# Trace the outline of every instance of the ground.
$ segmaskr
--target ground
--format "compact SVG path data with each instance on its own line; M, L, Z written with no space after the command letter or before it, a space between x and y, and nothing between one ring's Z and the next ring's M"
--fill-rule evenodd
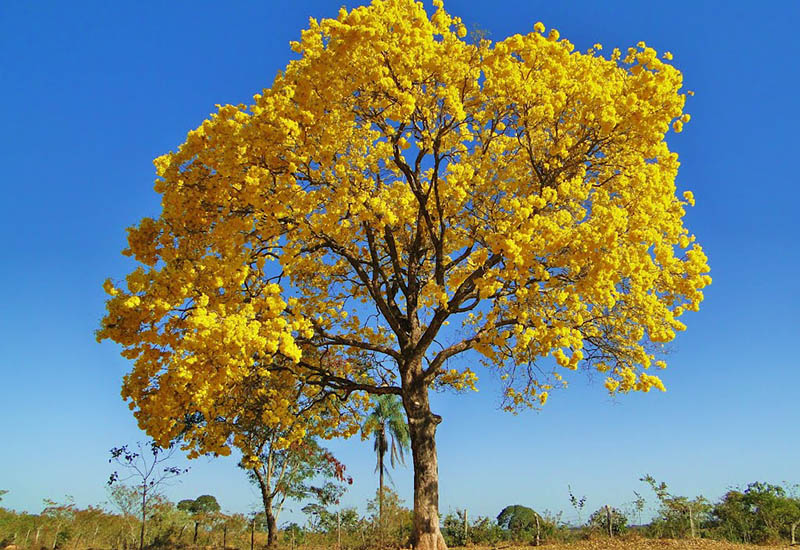
M781 548L793 548L788 544L764 546L748 545L704 539L685 539L681 540L632 538L614 539L597 538L597 539L568 543L562 543L546 544L540 547L546 550L684 550L765 550ZM508 543L501 543L493 547L468 547L468 550L534 550L534 546L513 546ZM453 547L449 550L458 550Z

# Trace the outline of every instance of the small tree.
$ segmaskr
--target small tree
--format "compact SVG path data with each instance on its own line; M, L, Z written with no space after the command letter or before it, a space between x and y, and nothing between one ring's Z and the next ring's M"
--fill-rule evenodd
M115 463L124 468L125 472L121 477L119 471L114 471L110 476L108 482L109 487L130 482L134 489L137 496L141 522L139 538L139 550L143 550L147 515L150 503L155 497L159 496L165 485L171 480L189 470L167 465L174 452L174 447L163 448L154 441L147 443L138 442L135 450L129 449L128 444L110 449L111 458L108 463Z
M44 500L45 507L41 515L49 520L52 525L54 530L53 535L52 549L56 550L72 536L68 528L74 520L77 509L74 504L72 497L67 496L64 503L60 503L47 499Z
M377 462L375 470L379 473L379 529L382 525L383 505L384 474L388 475L385 462L385 456L388 452L390 465L393 469L398 462L404 464L404 452L410 448L410 438L408 426L406 422L402 403L397 395L382 395L375 398L375 405L368 417L363 428L364 438L372 432L374 439L374 451L376 452Z
M582 518L582 512L585 506L586 502L586 495L582 496L579 498L574 495L571 489L571 486L568 485L568 490L569 500L572 506L575 510L577 514L578 520L578 525L583 525Z
M272 548L277 542L277 523L286 499L300 500L314 495L325 506L337 503L346 486L352 483L352 479L345 474L345 466L313 438L309 437L282 448L277 445L281 433L273 432L266 436L262 444L258 449L259 454L243 458L240 467L247 469L249 479L259 487L263 505L268 536L267 546ZM322 485L315 485L311 482L315 480L322 481Z
M617 536L625 532L627 528L628 518L618 509L607 506L603 506L589 516L588 524L593 527L597 528L610 536Z
M210 495L202 495L195 499L186 499L179 502L177 508L190 514L194 522L193 546L197 544L198 529L201 523L208 521L214 514L220 511L220 506L214 496Z
M640 479L651 487L661 504L660 518L672 536L683 536L686 526L691 537L696 539L698 524L706 519L711 508L710 504L705 497L699 496L693 499L683 496L677 496L668 492L665 482L658 482L649 474Z
M500 527L506 529L510 532L512 539L518 541L536 534L540 532L541 528L541 518L534 510L528 507L520 505L512 505L504 508L497 517L497 522Z
M637 519L637 525L641 525L641 515L644 509L646 502L645 498L637 492L633 491L635 498L631 503L635 514Z
M367 512L371 516L372 524L376 527L376 531L379 536L380 547L405 547L408 543L412 532L413 522L413 514L404 504L397 493L388 487L384 487L382 496L376 491L375 497L367 502ZM383 501L383 524L380 524L380 501Z

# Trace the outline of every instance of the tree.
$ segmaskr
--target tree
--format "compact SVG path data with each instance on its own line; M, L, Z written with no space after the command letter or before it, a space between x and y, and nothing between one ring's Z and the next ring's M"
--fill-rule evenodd
M186 499L178 502L177 508L190 514L194 522L193 546L197 544L197 537L199 525L203 522L208 520L212 515L219 512L221 508L215 497L211 495L202 495L194 499Z
M405 507L403 501L396 492L389 487L384 487L382 496L378 489L374 498L368 501L366 509L371 518L371 523L376 529L374 533L377 537L371 546L404 548L408 546L409 539L412 535L413 517L412 511ZM383 508L383 517L380 516L381 500Z
M711 512L712 524L720 535L729 540L739 542L761 544L777 541L782 538L790 540L791 544L795 544L795 532L800 520L800 500L790 497L783 487L762 482L749 483L745 490L731 490L726 493L720 502L715 505Z
M137 500L140 520L139 550L143 550L147 513L151 502L159 497L161 491L170 480L189 471L165 464L171 460L174 450L173 446L162 447L155 440L148 443L137 442L136 446L137 450L129 449L127 445L110 449L111 456L109 463L113 462L121 466L127 471L127 475L120 476L119 471L114 471L109 477L108 486L112 488L131 480ZM121 501L129 491L117 491ZM112 491L112 498L116 494Z
M696 538L698 523L705 519L711 507L707 499L703 495L690 500L688 497L674 495L668 492L666 483L657 481L649 474L639 479L648 484L655 493L661 504L661 521L666 524L672 537L683 536L685 530L684 526L688 526L691 538Z
M342 434L355 432L371 395L400 395L408 420L414 471L414 546L428 550L446 547L439 528L436 429L442 418L430 409L430 389L474 389L478 359L503 377L505 407L542 406L566 369L593 368L605 374L609 392L647 391L664 386L647 368L666 365L656 357L684 326L679 317L698 308L709 280L706 256L681 222L692 193L676 197L677 158L664 139L671 126L677 133L687 121L681 73L645 44L603 58L596 47L582 53L538 22L529 34L471 44L459 18L448 15L439 0L431 17L413 0L375 0L371 6L341 11L337 19L313 21L293 48L299 55L250 106L224 106L189 134L181 148L156 160L162 212L129 229L127 254L141 264L121 284L106 280L107 313L96 336L120 343L134 366L121 391L144 429L163 444L177 436L207 452L229 453L230 428L212 423L184 434L177 411L198 411L210 419L231 414L229 390L252 371L270 377L265 391L273 407L263 421L269 427L291 419L296 381L318 390L319 400L341 410ZM308 426L294 426L289 439L302 440Z
M582 496L579 498L574 495L571 489L571 486L568 485L568 493L570 502L572 506L576 511L578 519L578 526L583 525L582 518L582 512L585 506L586 502L586 495Z
M410 447L410 438L402 403L395 395L380 395L375 400L375 405L365 422L364 429L365 434L374 433L374 448L377 458L376 470L379 474L379 525L382 526L383 510L384 476L386 472L385 455L389 452L389 461L393 469L397 461L404 464L404 451Z
M625 532L627 528L628 519L623 512L615 508L610 507L606 505L598 509L589 517L588 524L599 529L602 532L612 537L617 536Z
M536 534L537 530L537 525L540 525L540 517L534 510L528 507L520 505L512 505L504 508L497 517L497 524L501 527L510 531L513 540L519 540L531 534Z
M64 503L60 503L47 499L44 500L45 507L42 512L41 516L50 520L54 527L52 549L55 550L60 547L71 538L71 534L68 528L74 521L77 509L71 496L67 496Z
M353 479L345 474L345 466L341 463L326 449L320 446L316 440L310 437L291 444L285 448L280 448L278 443L281 433L272 431L261 442L255 455L245 456L239 465L246 469L251 480L259 487L265 514L268 537L267 547L273 547L277 542L277 522L286 499L300 500L312 495L323 501L325 505L338 501L345 489L344 484L351 484ZM324 481L321 486L312 485L313 480Z
M314 487L308 483L314 477L352 483L352 479L345 475L345 466L314 438L323 434L328 437L342 433L342 428L352 430L341 410L331 406L329 395L321 394L316 387L290 376L283 376L273 368L272 373L262 369L254 369L229 386L225 398L225 407L217 409L212 417L200 409L186 413L182 411L171 420L183 426L183 433L202 434L207 435L211 430L227 434L227 445L237 448L243 454L239 466L245 470L251 481L259 487L268 535L268 546L273 547L277 540L277 521L286 499L300 500L308 496ZM189 436L190 457L197 457L202 451L215 456L228 453L223 449L208 450L204 445L204 439L197 440ZM288 416L275 417L273 395L292 395L286 402Z

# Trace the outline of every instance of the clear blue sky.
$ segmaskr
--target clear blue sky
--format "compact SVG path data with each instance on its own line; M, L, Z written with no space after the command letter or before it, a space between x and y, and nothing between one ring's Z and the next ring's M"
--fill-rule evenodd
M574 514L567 501L567 484L587 499L587 512L607 503L620 507L645 489L637 478L649 472L679 493L717 498L730 486L757 480L799 482L800 373L796 351L800 339L798 273L800 262L797 225L800 46L796 33L800 2L744 2L448 1L447 10L499 38L530 30L539 19L584 50L595 42L623 48L643 40L658 50L671 50L689 88L698 92L687 107L693 119L684 132L668 139L681 156L680 187L694 190L698 203L685 220L709 254L714 279L700 313L687 316L689 330L679 336L664 377L669 392L609 399L599 379L572 376L570 389L556 393L542 412L513 416L497 411L498 396L487 376L478 394L435 396L434 407L445 419L439 430L441 511L467 506L471 516L496 514L507 504L517 503ZM0 489L8 489L3 506L39 512L43 499L73 495L80 506L105 501L108 448L143 438L119 395L120 381L128 366L113 343L96 344L93 335L103 312L105 277L121 278L132 266L118 253L125 245L125 227L158 212L159 199L153 190L153 158L173 148L220 103L247 102L284 67L291 53L288 46L311 17L335 16L340 2L5 2L0 3L0 70L2 190L0 300ZM233 459L191 461L192 472L168 491L173 500L213 493L228 511L249 511L258 500ZM371 444L356 440L330 443L356 480L344 503L362 506L377 484ZM411 467L392 473L400 495L411 503ZM303 519L296 511L281 519Z

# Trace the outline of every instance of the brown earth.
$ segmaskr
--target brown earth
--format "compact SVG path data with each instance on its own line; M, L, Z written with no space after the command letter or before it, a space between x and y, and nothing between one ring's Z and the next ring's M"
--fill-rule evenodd
M685 540L635 538L613 539L599 538L577 542L545 544L539 547L529 546L517 546L504 543L491 547L469 547L464 550L532 550L536 548L546 550L685 550L766 550L800 548L797 546L793 547L788 544L776 545L749 545L705 539ZM453 546L450 550L457 550Z

